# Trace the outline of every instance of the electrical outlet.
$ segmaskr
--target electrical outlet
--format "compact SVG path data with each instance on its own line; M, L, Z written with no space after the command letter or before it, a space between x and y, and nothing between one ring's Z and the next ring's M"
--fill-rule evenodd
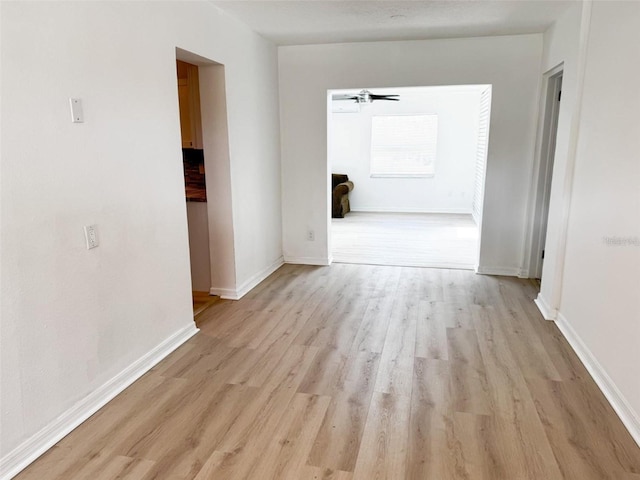
M99 246L97 227L97 225L87 225L89 226L84 226L84 230L87 249L91 249L95 248Z
M315 234L313 230L311 229L309 229L307 233L307 240L310 241L314 241L315 239Z

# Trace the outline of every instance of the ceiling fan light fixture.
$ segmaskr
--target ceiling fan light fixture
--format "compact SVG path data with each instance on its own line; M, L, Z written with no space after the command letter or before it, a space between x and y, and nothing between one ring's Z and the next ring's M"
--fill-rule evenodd
M332 94L332 101L346 100L353 101L360 105L365 104L373 103L374 100L378 100L399 101L399 94L374 94L367 90L365 88L356 94Z
M373 98L371 96L370 92L367 90L361 90L359 94L358 95L358 100L357 98L358 103L371 103L373 102Z

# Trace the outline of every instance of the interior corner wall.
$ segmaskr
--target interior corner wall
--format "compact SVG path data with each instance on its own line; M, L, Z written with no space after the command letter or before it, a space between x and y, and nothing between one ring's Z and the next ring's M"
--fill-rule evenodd
M478 134L480 87L458 88L426 88L419 91L396 90L400 95L400 102L378 101L362 107L359 113L332 113L330 122L333 133L333 148L329 151L332 172L347 174L356 186L349 196L351 211L397 212L471 213L474 193L476 153ZM405 115L434 114L438 116L437 151L435 165L436 175L427 177L370 177L371 152L371 134L372 117L378 115Z
M329 257L327 217L328 180L327 175L327 90L412 86L493 84L491 128L488 156L480 267L497 272L516 275L520 272L529 180L534 153L542 46L542 34L528 35L438 40L384 42L278 47L283 187L283 245L285 260L308 258L327 261ZM315 242L305 240L307 229L315 230Z
M247 281L281 259L280 167L277 56L276 47L207 2L1 2L1 95L2 101L1 164L1 380L0 459L46 430L58 428L57 421L170 338L187 328L195 331L192 315L187 228L175 68L176 46L225 65L235 244L234 248L237 285ZM84 246L83 225L98 224L100 247L89 251ZM72 124L68 98L82 98L85 123Z
M589 32L584 83L568 230L561 300L559 308L559 322L570 335L586 363L640 445L640 299L640 163L637 156L640 151L640 125L638 118L640 95L640 4L636 2L593 2Z
M566 197L567 185L570 181L570 153L574 124L579 121L576 117L578 88L578 62L582 9L582 3L576 3L553 25L544 34L544 48L541 75L563 63L562 97L559 113L550 199L545 247L545 255L539 300L543 302L550 315L558 306L553 299L558 296L554 293L561 288L561 280L557 274L562 267L562 231L565 220L564 204L568 201Z

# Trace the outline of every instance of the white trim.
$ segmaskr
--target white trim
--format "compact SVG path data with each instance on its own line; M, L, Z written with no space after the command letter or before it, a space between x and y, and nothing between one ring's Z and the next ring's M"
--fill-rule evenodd
M240 299L278 269L285 263L283 257L281 256L270 265L255 274L245 281L241 286L236 289L221 288L211 287L209 293L218 296L223 299L236 300Z
M582 10L577 65L576 91L573 109L571 113L571 121L569 129L568 146L564 177L555 181L562 181L560 188L562 198L556 208L560 210L559 231L555 244L545 250L551 253L555 251L554 270L546 273L543 266L542 285L544 286L550 283L552 287L544 287L545 291L549 292L549 303L554 309L558 309L561 303L563 284L569 222L573 189L573 184L576 161L577 148L580 134L580 129L582 102L586 69L587 55L591 18L592 0L584 0L582 4Z
M562 313L558 313L556 323L559 329L575 352L614 410L637 444L640 446L640 416L634 410L608 374L605 369L598 361L579 336Z
M285 254L284 261L285 263L290 264L316 265L321 266L326 266L330 265L332 261L332 257L308 257L286 256Z
M511 276L519 277L521 271L519 268L511 267L496 267L482 266L478 266L475 270L477 274L488 275Z
M237 290L238 295L238 299L242 298L245 295L277 270L284 264L284 260L282 256L279 256L273 263L254 275L244 282Z
M551 193L546 190L547 182L552 176L553 170L549 169L551 163L555 163L555 151L556 141L550 142L549 138L553 131L556 136L560 108L559 103L556 99L558 94L558 78L564 75L564 61L542 74L540 99L538 109L538 119L534 160L529 175L531 179L527 203L527 219L521 255L528 276L539 278L538 273L542 259L538 258L540 247L545 241L541 234L540 221L544 214L544 199ZM548 207L546 213L548 217ZM549 149L553 146L553 150Z
M210 295L218 296L222 299L237 300L241 297L238 296L238 290L235 289L219 288L212 287L209 291Z
M354 207L351 205L351 212L376 213L428 213L436 214L440 213L445 214L467 214L471 216L472 212L471 208L450 208L428 209L416 207L417 208L395 207L384 208L376 207Z
M127 367L111 379L93 391L31 437L0 459L0 479L7 480L16 475L120 393L199 331L193 322L178 331Z
M552 321L556 319L558 313L556 309L552 309L542 295L542 293L540 292L534 302L545 320L550 320Z

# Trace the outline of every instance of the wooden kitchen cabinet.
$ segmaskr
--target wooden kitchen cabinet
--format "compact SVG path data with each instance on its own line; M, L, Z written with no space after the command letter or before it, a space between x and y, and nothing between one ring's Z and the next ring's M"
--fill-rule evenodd
M178 93L182 142L182 147L187 148L202 149L202 133L200 103L199 87L198 66L177 60Z

